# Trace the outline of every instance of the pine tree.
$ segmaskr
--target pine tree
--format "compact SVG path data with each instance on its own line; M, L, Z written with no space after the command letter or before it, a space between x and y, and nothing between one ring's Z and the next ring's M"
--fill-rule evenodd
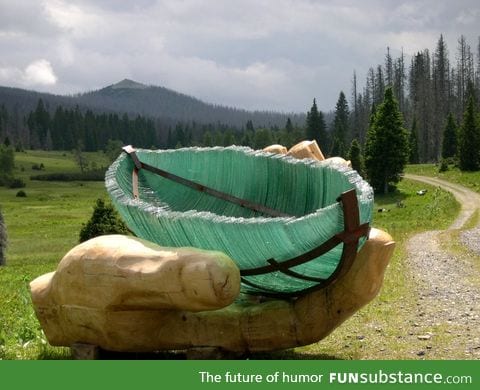
M442 157L445 159L455 157L457 153L457 128L453 114L449 113L443 135L442 152Z
M227 146L234 145L235 143L235 138L233 133L231 130L227 130L223 135L224 137L223 142L223 146Z
M336 105L335 114L333 125L332 138L333 138L331 156L337 156L346 157L347 151L347 138L349 134L349 110L347 101L344 93L341 91Z
M401 175L408 160L409 149L408 144L408 135L406 129L403 128L403 119L398 107L398 104L393 95L392 88L388 87L385 92L384 101L377 109L373 123L367 135L366 149L365 154L365 162L368 178L375 190L388 193L390 183L396 183L401 179Z
M435 150L434 152L436 156L442 155L443 157L441 139L442 141L441 129L445 127L446 114L450 112L448 95L450 79L449 78L450 72L449 68L448 51L442 34L438 41L434 55L434 59L432 68L433 90L434 105L433 110L434 114L432 118L433 122L433 127L435 134L435 139L434 144Z
M462 171L475 171L480 169L480 127L476 117L474 96L471 94L469 97L465 112L463 118L463 122L460 128L458 149L459 155L459 166Z
M202 142L203 146L208 147L209 147L213 146L213 142L211 133L208 129L207 131L205 131L202 138Z
M409 163L412 164L417 164L419 163L418 142L416 118L414 117L412 122L412 126L410 131L409 134Z
M107 156L110 163L114 161L120 155L122 151L123 143L121 140L115 140L109 139L106 146L105 147L104 152L106 156Z
M263 148L272 144L272 132L268 129L264 128L260 128L255 131L254 140L253 139L254 145L254 149L263 149Z
M361 176L365 176L365 168L363 156L362 154L360 145L357 139L353 139L351 143L350 148L348 152L348 158L351 162L352 168L356 170Z
M13 147L7 147L0 143L0 185L10 180L13 176L13 172L15 164L14 160L15 156Z
M434 128L433 123L434 112L433 101L434 103L432 86L430 53L427 49L417 53L412 59L409 81L410 87L410 99L412 106L412 110L411 115L416 117L417 123L417 133L419 149L419 157L421 162L427 162L436 161L439 156L435 148L437 141L440 137L438 130Z
M474 75L473 56L470 45L468 44L464 35L461 35L458 40L457 53L457 93L458 113L461 114L465 112L465 108L469 99L469 95L467 89L468 84L474 80Z
M95 237L108 234L128 234L128 229L119 217L112 205L106 203L101 199L97 199L92 216L88 222L82 225L78 241L83 242Z
M169 128L167 137L166 146L169 150L170 149L174 148L175 144L174 138L172 133L172 129L170 128Z
M315 140L322 150L327 150L327 145L328 141L327 136L325 120L322 112L318 110L315 98L311 109L307 114L306 125L306 138L309 140Z
M287 120L285 127L285 129L287 132L288 133L293 133L294 130L290 117L288 117Z
M387 87L389 86L393 87L394 83L394 78L393 61L390 53L390 49L391 48L387 47L387 53L385 59L385 83Z
M31 134L31 138L35 139L36 145L31 145L35 147L35 148L44 147L45 140L48 130L50 126L50 117L49 113L46 109L42 99L39 99L35 111L30 113L27 122Z
M7 234L6 227L3 216L1 208L0 209L0 266L6 265L6 258L7 238Z
M395 96L399 104L399 108L402 113L404 113L406 108L405 95L405 82L406 78L405 71L405 66L403 48L400 57L395 60L394 65L394 81L393 88Z
M85 173L86 170L88 166L88 162L85 154L84 153L84 148L83 141L79 140L76 147L72 151L75 160L82 174Z

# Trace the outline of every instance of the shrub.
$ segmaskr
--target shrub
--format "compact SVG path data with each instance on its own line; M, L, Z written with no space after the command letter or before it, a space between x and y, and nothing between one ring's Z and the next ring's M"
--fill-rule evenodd
M6 258L7 238L7 231L5 222L2 214L2 210L0 208L0 266L5 265L6 263Z
M2 175L0 172L0 186L7 186L9 185L13 178L12 176L8 175Z
M128 229L110 203L105 203L103 199L97 199L91 218L87 223L82 225L79 237L79 241L82 242L98 236L109 234L128 234Z
M26 185L24 181L22 179L18 178L13 178L9 183L9 188L14 189L20 188L24 188Z
M16 197L27 197L27 195L25 191L21 190L20 190L16 193Z
M444 172L448 171L449 168L448 163L445 159L442 159L439 166L439 172Z
M105 177L105 169L99 169L94 171L89 171L82 173L52 173L48 174L34 175L30 177L31 180L46 181L104 181Z

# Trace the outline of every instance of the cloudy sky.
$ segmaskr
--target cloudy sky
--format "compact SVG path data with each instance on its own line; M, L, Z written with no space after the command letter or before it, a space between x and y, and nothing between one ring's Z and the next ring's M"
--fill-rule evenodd
M425 48L433 49L440 34L444 33L452 61L455 55L457 38L463 33L476 53L480 31L480 4L478 0L353 1L277 0L138 0L134 1L96 0L67 1L61 0L0 0L0 85L18 87L63 94L73 93L100 88L126 78L149 84L164 86L214 103L252 109L263 109L285 111L307 111L314 96L322 110L332 110L341 89L349 96L353 69L362 84L369 67L383 62L387 45L395 57L403 49L407 56Z

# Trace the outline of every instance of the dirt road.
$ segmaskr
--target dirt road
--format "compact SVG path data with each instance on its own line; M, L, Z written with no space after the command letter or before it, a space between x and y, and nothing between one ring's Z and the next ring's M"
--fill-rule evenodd
M437 359L449 358L450 351L463 351L462 355L466 359L480 359L480 288L478 278L473 277L478 274L478 267L469 256L449 253L442 248L441 239L454 237L441 231L428 231L413 236L407 244L408 264L417 289L418 301L411 335L418 338L424 349L417 354L428 359ZM456 229L460 229L480 206L480 195L460 185L435 178L412 175L405 175L405 178L440 187L452 193L461 205L460 214L447 230L452 232ZM468 231L468 240L465 242L473 251L480 241L480 232L478 228ZM442 347L433 348L429 343L434 337L444 343L430 343Z
M457 229L462 227L465 223L473 214L476 210L480 209L480 194L470 190L467 188L460 185L436 178L407 174L404 178L423 182L434 186L438 186L452 193L461 205L461 210L459 215L449 229Z

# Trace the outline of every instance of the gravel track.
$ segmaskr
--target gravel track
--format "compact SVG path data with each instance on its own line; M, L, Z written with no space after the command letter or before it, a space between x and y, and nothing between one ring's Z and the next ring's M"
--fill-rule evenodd
M420 345L417 355L431 359L440 358L449 358L449 351L455 351L458 357L458 351L463 351L464 359L480 359L480 287L477 281L471 277L479 272L471 258L445 252L441 247L442 231L427 231L414 236L407 242L408 263L412 277L414 281L419 299L417 306L417 312L413 314L413 328L409 335L418 338ZM474 212L480 208L480 195L462 186L439 179L414 175L405 175L405 178L418 181L442 188L452 193L461 205L461 210L458 217L446 231L461 229ZM471 250L480 253L480 225L473 229L461 232L459 240ZM450 342L441 350L436 350L428 346L428 341L435 337L444 337Z

